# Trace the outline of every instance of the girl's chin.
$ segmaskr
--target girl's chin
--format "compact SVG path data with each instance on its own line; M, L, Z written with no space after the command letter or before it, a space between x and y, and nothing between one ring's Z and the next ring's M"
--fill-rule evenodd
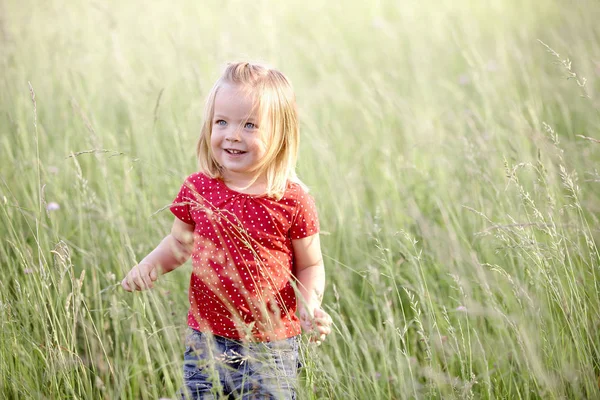
M228 173L237 174L247 174L251 175L252 174L252 170L243 166L236 165L232 165L228 163L225 163L221 164L224 171L224 172Z

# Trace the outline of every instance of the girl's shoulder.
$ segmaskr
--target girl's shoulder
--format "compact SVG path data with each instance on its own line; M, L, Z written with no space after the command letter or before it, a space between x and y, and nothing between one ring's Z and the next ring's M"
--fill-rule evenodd
M290 234L292 239L298 239L313 235L319 232L319 222L318 213L314 198L309 192L307 187L303 184L299 182L288 181L287 187L284 196L285 201L287 205L291 206L291 223Z
M293 199L305 193L308 193L308 189L302 185L297 182L292 181L288 180L286 185L286 189L283 195L283 198Z
M199 193L204 192L213 188L217 185L217 180L201 172L196 172L186 177L184 185L193 190Z
M288 181L282 200L289 202L292 202L293 205L296 205L308 202L314 202L314 200L308 189L304 184L297 182L292 181Z

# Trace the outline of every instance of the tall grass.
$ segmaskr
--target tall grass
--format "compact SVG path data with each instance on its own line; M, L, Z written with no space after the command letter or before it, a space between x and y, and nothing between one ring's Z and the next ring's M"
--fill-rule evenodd
M159 210L171 201L185 176L195 170L193 145L199 131L204 97L226 61L249 58L273 64L290 76L296 88L303 126L299 172L319 204L328 282L325 304L334 319L334 332L320 348L305 344L300 398L399 399L409 398L544 399L600 397L600 321L598 231L598 189L600 38L600 5L590 0L572 3L527 1L323 2L126 2L78 3L55 0L47 2L5 2L0 4L0 303L0 398L149 398L172 397L180 385L189 265L161 278L153 291L132 294L121 291L118 282L167 232L173 216Z

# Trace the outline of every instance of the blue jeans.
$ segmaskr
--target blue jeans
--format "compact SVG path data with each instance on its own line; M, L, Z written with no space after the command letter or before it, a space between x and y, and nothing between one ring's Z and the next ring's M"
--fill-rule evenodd
M189 328L186 343L183 371L184 385L179 394L179 399L241 399L246 400L257 399L296 400L295 388L299 365L298 352L299 336L279 341L256 343L243 342L203 333Z

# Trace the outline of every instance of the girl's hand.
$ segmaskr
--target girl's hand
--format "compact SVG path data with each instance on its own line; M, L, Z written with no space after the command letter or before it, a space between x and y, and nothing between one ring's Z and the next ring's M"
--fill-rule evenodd
M140 264L133 267L122 281L121 284L124 290L131 292L135 290L139 291L153 288L153 283L158 279L158 272L155 266L147 264Z
M327 312L320 307L315 307L311 315L303 306L299 312L300 321L304 332L310 334L310 341L320 345L331 332L332 319Z

